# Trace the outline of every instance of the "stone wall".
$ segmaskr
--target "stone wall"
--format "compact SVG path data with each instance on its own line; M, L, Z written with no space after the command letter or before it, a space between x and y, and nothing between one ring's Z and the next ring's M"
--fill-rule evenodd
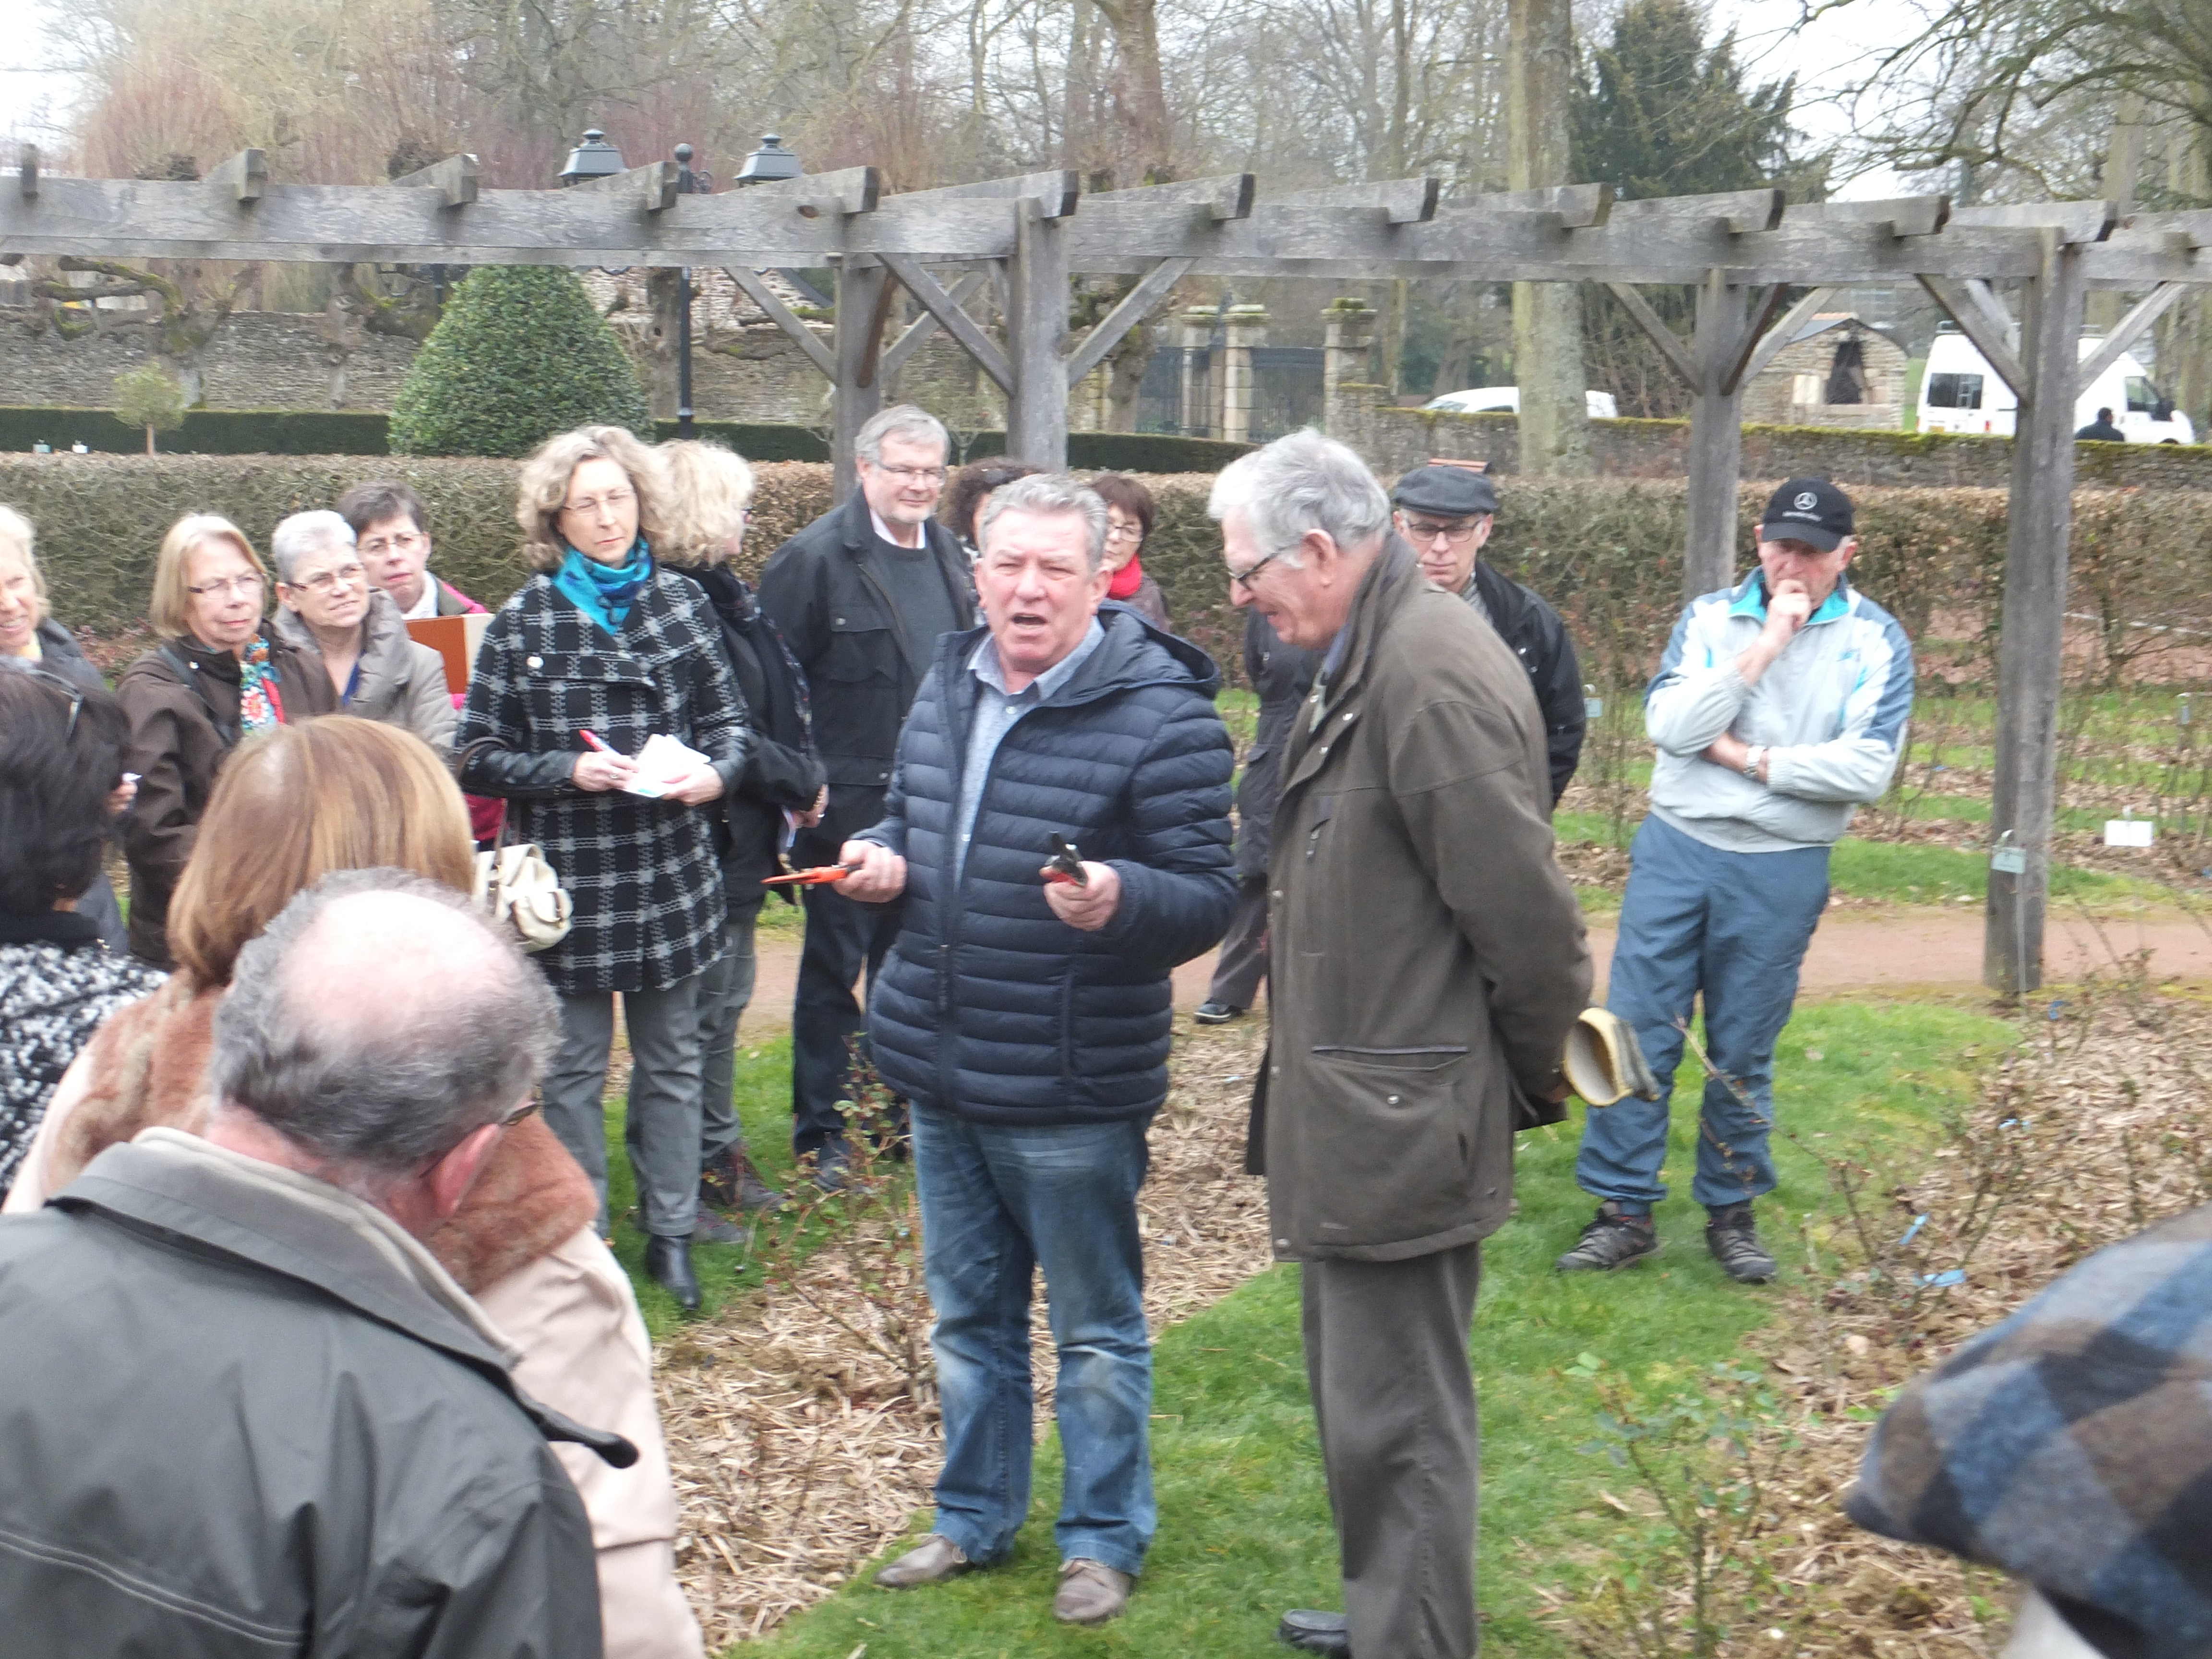
M1749 423L1900 430L1908 362L1904 350L1873 328L1829 326L1798 339L1778 352L1769 366L1745 386L1742 418ZM1861 404L1829 404L1819 395L1808 398L1797 395L1808 388L1824 393L1838 348L1849 333L1858 338L1871 397Z
M2006 487L2009 479L2011 439L1980 434L1945 434L1747 424L1742 432L1741 477L1751 479L1821 475L1842 483L1914 487ZM1330 408L1328 429L1361 453L1387 479L1434 458L1486 460L1494 472L1519 471L1517 416L1508 414L1445 415L1396 406L1382 387L1344 383ZM2212 490L2212 449L2203 446L2077 445L2077 482L2083 486ZM1625 477L1674 478L1686 476L1687 422L1621 418L1590 422L1592 452L1601 475Z

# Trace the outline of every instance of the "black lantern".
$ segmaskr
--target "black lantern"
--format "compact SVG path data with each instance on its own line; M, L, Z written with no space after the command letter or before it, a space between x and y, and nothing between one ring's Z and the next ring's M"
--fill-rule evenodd
M777 134L763 135L761 147L748 155L734 181L738 187L801 177L804 172L799 157L782 147Z
M592 129L585 131L581 143L571 151L557 180L566 188L625 173L628 167L619 149L606 143L603 130Z

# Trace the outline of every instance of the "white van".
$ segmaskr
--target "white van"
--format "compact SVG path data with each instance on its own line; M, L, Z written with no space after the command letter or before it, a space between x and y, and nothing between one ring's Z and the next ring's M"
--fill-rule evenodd
M1423 407L1429 411L1468 414L1480 412L1519 412L1519 391L1517 386L1492 386L1463 390L1439 396ZM1593 419L1618 417L1617 401L1613 394L1594 389L1586 390L1587 416Z
M1965 335L1946 325L1936 335L1921 381L1917 408L1917 429L1921 432L2014 434L2018 398ZM2191 444L2196 438L2190 419L2160 392L2133 355L2123 354L2079 398L2073 422L2075 430L2094 422L2099 408L2109 408L2128 442ZM2084 336L2078 354L2086 360L2102 343L2096 336Z

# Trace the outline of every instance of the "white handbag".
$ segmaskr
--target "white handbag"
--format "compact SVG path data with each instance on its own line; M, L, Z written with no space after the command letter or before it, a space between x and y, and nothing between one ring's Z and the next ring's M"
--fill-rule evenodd
M574 905L572 897L560 884L558 876L537 842L509 843L507 839L507 813L502 811L493 848L475 853L472 899L497 930L509 936L526 954L541 951L562 942L572 929ZM452 768L457 780L476 751L495 744L494 739L479 738L453 757Z

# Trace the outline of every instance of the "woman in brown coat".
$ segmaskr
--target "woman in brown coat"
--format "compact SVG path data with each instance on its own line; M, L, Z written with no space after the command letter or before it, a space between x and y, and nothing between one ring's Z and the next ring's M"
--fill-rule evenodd
M342 716L284 729L247 747L224 770L203 819L206 835L177 890L169 931L179 967L162 989L111 1015L58 1087L4 1206L9 1213L35 1209L72 1181L99 1152L158 1124L199 1133L206 1119L202 1085L214 1018L240 951L299 892L337 868L400 867L466 890L474 866L465 807L447 769L421 741L395 727ZM637 1463L618 1471L579 1447L556 1446L592 1520L608 1659L699 1659L702 1638L673 1574L676 1504L652 1385L650 1346L627 1278L592 1227L598 1201L591 1182L538 1116L510 1128L453 1219L427 1242L436 1258L521 1352L514 1375L526 1392L575 1419L621 1433L640 1449Z
M129 931L132 953L163 969L175 966L167 934L171 898L191 855L217 772L231 750L247 735L336 710L338 701L327 676L263 627L270 583L266 568L241 532L225 518L195 514L179 520L165 537L157 558L149 617L159 643L125 671L116 692L132 723L125 769L138 776L137 796L121 828L131 877Z

